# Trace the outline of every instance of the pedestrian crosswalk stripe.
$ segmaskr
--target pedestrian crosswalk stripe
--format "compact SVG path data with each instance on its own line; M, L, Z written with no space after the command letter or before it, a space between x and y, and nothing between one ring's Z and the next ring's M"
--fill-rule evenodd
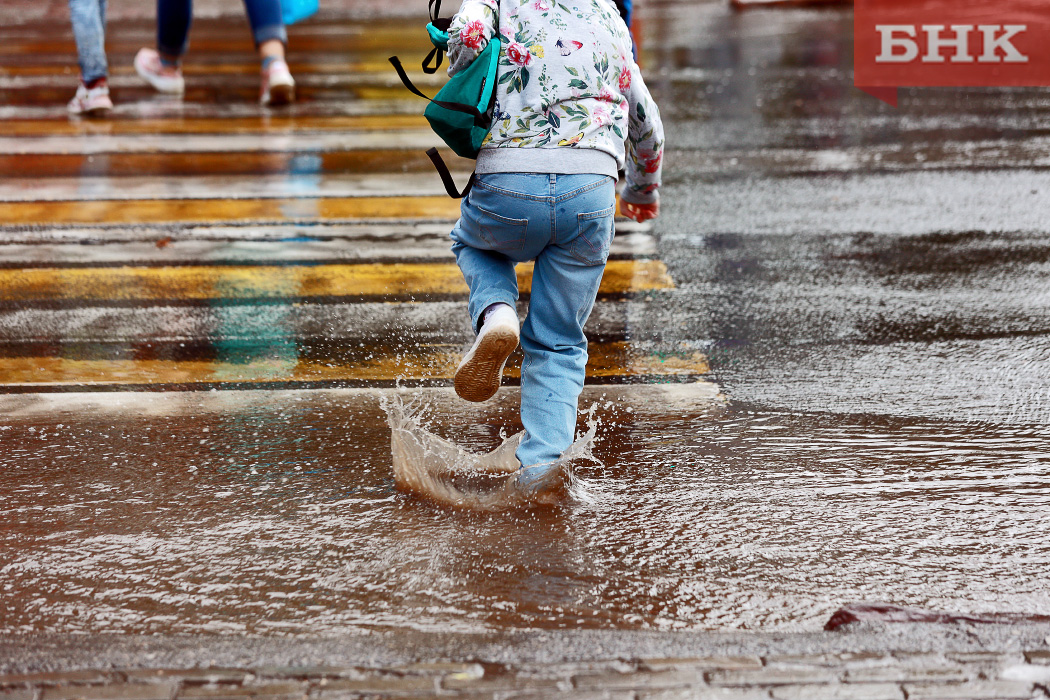
M394 47L410 52L425 52L432 48L425 32L406 31L404 20L376 20L368 23L367 30L359 32L342 22L328 33L323 32L324 27L295 26L289 32L296 54L328 57L358 55L381 51L388 52ZM48 33L40 35L25 35L31 28L23 26L11 27L18 32L17 40L0 41L0 56L17 56L20 63L30 62L35 57L61 56L66 59L64 65L69 65L69 57L76 58L76 46L71 32L55 32L54 22L47 22ZM187 63L203 63L214 56L251 55L252 45L248 32L195 22L192 39L192 54ZM107 52L111 57L124 56L129 59L138 49L155 41L155 33L141 32L134 25L120 24L126 31L109 31L107 38ZM5 63L14 64L16 59L8 59ZM412 18L412 28L416 29L416 20ZM110 62L117 63L114 57Z
M296 88L304 87L311 91L354 90L367 86L383 88L392 88L402 83L387 63L387 71L345 71L338 73L323 73L301 72L296 77ZM229 91L258 90L258 73L249 74L241 70L227 71L217 71L211 70L186 79L186 91L201 91L223 88ZM0 73L0 89L13 92L36 93L42 90L69 88L69 76L57 73L28 75L17 75ZM151 90L150 86L137 76L124 73L113 73L107 79L111 88L147 93ZM440 88L447 80L447 76L420 74L417 82L420 88L431 89ZM403 91L399 97L407 101L408 97Z
M454 264L341 264L269 266L196 266L0 269L0 287L5 305L61 301L104 302L203 300L296 299L382 297L402 298L427 295L465 295L468 291L459 268ZM673 282L664 264L657 260L618 260L609 262L599 290L600 294L619 294L673 288ZM523 294L531 290L532 263L525 263L517 267L519 288Z
M428 247L439 244L450 253L448 237L453 221L405 221L376 222L323 222L252 224L169 224L88 225L64 227L12 227L5 231L0 249L0 260L10 264L19 261L43 261L49 258L30 255L30 250L38 250L43 257L51 245L62 246L67 255L72 251L81 251L71 258L81 263L94 259L93 253L100 253L105 260L136 264L143 247L153 246L155 252L176 256L181 262L258 261L254 253L246 256L247 251L267 251L273 260L318 262L326 258L323 248L343 262L363 262L371 256L368 244L380 242L403 244L406 251L414 242ZM655 255L657 248L648 222L641 224L625 219L617 219L612 251L644 257ZM56 250L55 267L69 261ZM213 254L204 253L202 247L214 246Z
M394 172L433 172L433 165L422 150L377 148L364 150L339 150L319 152L297 152L292 144L284 151L179 152L8 154L0 151L0 172L17 173L23 177L80 177L89 184L94 176L104 175L128 177L177 175L187 179L203 175L286 174L306 171L310 174ZM451 155L451 151L442 148L442 155L451 168L463 172L466 166L473 167L473 163Z
M293 75L329 75L338 76L368 74L390 74L391 67L386 57L390 54L388 50L361 54L357 60L334 61L289 60L289 68ZM182 72L187 79L192 81L193 76L216 75L234 76L241 75L257 78L259 71L259 62L230 62L211 64L205 64L188 61L182 65ZM69 80L68 65L25 65L0 67L0 76L37 77L60 77L65 80L67 85ZM109 76L133 76L137 74L130 62L126 65L109 65Z
M181 100L151 102L149 119L143 119L140 109L133 103L120 103L102 120L73 120L78 124L103 126L107 123L117 121L136 121L149 124L153 119L183 120L192 121L198 119L285 119L401 115L420 115L418 97L401 95L397 98L386 101L373 100L319 101L300 103L290 110L261 110L251 102L189 102ZM0 111L0 125L7 121L68 121L68 110L64 102L35 102L28 104L5 104Z
M194 223L207 224L248 222L365 221L445 220L451 223L460 217L460 201L449 198L446 194L425 194L434 180L405 177L405 186L390 194L375 194L375 189L358 188L354 196L289 196L296 188L295 182L259 178L253 187L255 195L271 191L275 196L235 196L234 192L223 198L205 197L205 191L195 189L192 184L186 187L182 197L159 199L94 199L100 193L87 189L79 195L70 189L64 191L74 199L61 199L63 182L54 182L51 193L42 192L39 197L25 201L26 193L20 188L0 185L0 226ZM356 176L347 176L345 185L334 177L325 188L314 184L313 192L334 192L352 185ZM212 194L226 194L227 184L219 183ZM376 179L396 187L396 180L377 175ZM405 194L414 186L420 194Z
M385 131L427 129L427 123L421 114L392 114L388 115L361 115L317 117L297 116L206 118L162 118L145 121L129 119L83 120L60 122L44 119L20 119L0 120L0 134L13 137L65 135L126 134L252 134L271 135L356 130Z
M46 136L10 136L0 133L0 153L34 155L67 155L72 154L95 155L125 153L287 153L321 153L338 151L386 149L424 150L440 143L440 139L428 128L421 127L415 129L364 131L319 131L283 135L279 138L262 138L256 133L182 134L154 134L146 132L133 134L92 133L89 138L78 134Z
M13 57L0 68L0 89L8 98L0 111L0 171L19 175L0 184L0 343L0 393L354 387L449 386L462 351L473 337L466 311L467 288L449 250L448 232L459 213L459 202L445 197L423 151L440 144L421 115L423 103L406 93L385 60L393 45L406 56L430 50L423 33L405 33L401 21L372 23L359 32L318 24L295 27L292 62L301 100L284 110L263 110L257 104L258 76L247 34L232 39L222 27L203 25L194 33L192 58L184 65L188 92L180 99L159 98L133 74L129 56L151 40L141 26L113 34L111 81L117 104L106 120L66 119L65 102L73 86L67 57L74 54L70 35L56 42L52 32L0 43L0 53ZM656 325L646 292L675 287L647 226L620 221L589 326L587 384L696 382L709 369L701 353L637 340ZM524 311L531 287L532 263L516 268ZM474 164L441 151L462 183ZM416 79L430 93L446 80L443 73ZM521 351L508 364L507 382L518 382Z
M389 197L393 192L402 197L448 196L435 172L407 173L373 173L329 173L317 175L311 173L279 174L206 175L194 178L174 176L141 176L132 180L101 175L87 180L76 177L42 177L0 178L0 202L79 201L124 201L204 199L242 200L265 199L319 199L373 197ZM463 173L459 177L464 183L469 176Z
M473 340L466 299L393 302L385 299L347 303L319 303L290 300L266 305L232 302L220 304L182 305L99 306L79 305L68 308L43 308L28 306L0 312L0 354L33 354L15 348L61 348L47 352L65 352L75 344L81 357L94 346L162 344L222 343L278 343L297 342L337 346L362 343L373 344L385 338L395 338L401 344L467 343ZM649 304L635 298L598 299L585 330L592 341L629 340L629 328L659 327ZM518 306L524 313L525 303Z
M148 358L149 350L136 346L136 352L148 357L141 359L73 359L50 356L0 357L0 393L11 388L75 387L89 389L105 386L117 386L127 389L137 386L215 384L227 385L290 382L361 384L365 383L416 382L448 384L461 357L459 346L438 345L381 353L369 349L351 362L334 362L299 357L295 344L274 343L266 355L245 360L225 359L180 361ZM638 352L628 342L590 344L587 374L590 383L638 378L664 378L668 380L689 380L709 371L705 358L700 353L686 352L671 356ZM520 377L521 353L516 352L508 363L505 375L511 381Z
M337 198L256 198L234 199L157 199L48 202L44 201L0 203L0 225L134 223L193 222L282 221L348 219L442 219L455 220L459 215L459 202L444 195L410 197L376 196Z

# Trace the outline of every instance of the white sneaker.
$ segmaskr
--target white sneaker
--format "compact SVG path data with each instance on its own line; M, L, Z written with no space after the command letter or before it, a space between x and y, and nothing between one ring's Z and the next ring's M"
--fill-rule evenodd
M166 71L160 59L160 55L156 50L149 48L143 48L135 55L134 66L138 75L149 83L158 91L163 93L178 94L183 93L185 88L183 75L180 68L176 68L174 74Z
M295 100L295 83L286 62L282 60L274 60L266 68L261 71L260 103L265 106L289 104Z
M83 83L78 86L76 94L67 105L68 111L72 114L89 115L93 116L101 114L113 108L113 104L110 97L107 83L104 80L89 90Z
M516 312L512 307L506 304L499 304L496 308L489 312L473 345L463 359L456 371L454 382L456 393L465 400L475 402L482 402L492 397L498 390L501 384L503 370L508 358L518 345L520 329Z

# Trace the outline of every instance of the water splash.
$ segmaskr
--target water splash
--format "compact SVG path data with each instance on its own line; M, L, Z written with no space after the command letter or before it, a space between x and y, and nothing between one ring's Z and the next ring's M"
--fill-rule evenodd
M494 450L485 454L476 454L430 432L420 423L424 405L414 400L404 403L398 394L381 401L391 429L391 449L395 481L398 488L444 505L477 510L497 510L536 505L549 505L573 498L576 494L585 495L573 473L572 464L580 459L601 463L592 453L598 425L594 405L588 412L588 429L562 455L552 466L558 476L550 481L556 486L540 493L528 493L517 487L516 478L520 465L514 454L525 432L508 437Z

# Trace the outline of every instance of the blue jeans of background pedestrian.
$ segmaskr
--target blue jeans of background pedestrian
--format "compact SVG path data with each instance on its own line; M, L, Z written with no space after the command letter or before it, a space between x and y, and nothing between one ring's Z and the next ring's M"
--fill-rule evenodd
M71 22L77 47L81 78L85 84L108 76L108 68L104 45L105 33L106 0L69 0Z
M524 354L521 383L521 417L526 433L516 453L523 466L550 465L574 441L579 395L584 384L588 342L582 329L593 307L614 233L615 187L612 177L593 174L559 174L501 173L480 175L461 207L461 217L451 234L456 259L470 289L469 312L476 331L484 309L498 301L514 306L519 295L514 264L535 259L528 314L521 330L521 344Z
M157 0L158 50L162 55L176 57L182 56L186 52L192 16L192 0ZM276 39L286 44L287 38L279 0L244 0L256 47L266 41Z

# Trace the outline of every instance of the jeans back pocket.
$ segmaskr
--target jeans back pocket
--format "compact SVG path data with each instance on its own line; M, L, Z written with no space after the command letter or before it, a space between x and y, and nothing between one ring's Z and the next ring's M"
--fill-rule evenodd
M587 213L581 213L577 215L578 227L578 234L572 242L570 249L571 255L581 262L588 265L606 264L609 254L611 242L614 232L615 206L598 211Z
M502 216L486 210L478 206L476 210L478 214L479 235L491 249L502 251L517 251L524 249L527 233L528 219L518 219Z

